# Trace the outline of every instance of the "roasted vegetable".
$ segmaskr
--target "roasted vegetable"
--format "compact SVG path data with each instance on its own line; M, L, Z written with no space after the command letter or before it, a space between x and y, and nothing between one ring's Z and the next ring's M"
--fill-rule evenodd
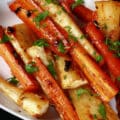
M97 13L97 21L100 27L104 32L105 35L112 40L119 40L120 36L120 2L116 1L97 1L95 2L96 6L97 10L96 9Z
M8 42L6 44L6 42L4 43L0 43L0 56L4 57L3 58L7 63L11 69L12 72L14 76L18 79L25 90L30 91L38 92L40 90L39 87L38 83L37 82L31 75L27 74L27 73L24 69L19 63L19 62L15 57L14 55L15 51L14 50ZM2 42L3 40L3 36L5 36L2 26L0 29L0 38ZM7 36L8 39L10 39L12 38ZM21 72L18 72L19 71Z
M45 97L41 95L41 96L30 92L26 92L22 89L16 87L12 85L5 80L4 81L1 77L0 80L0 90L8 96L17 104L21 107L27 112L31 115L35 117L39 117L43 115L43 114L47 112L49 106L49 102Z
M108 103L104 103L99 99L99 95L98 97L97 94L92 91L89 87L85 86L83 87L81 87L77 89L71 90L69 90L70 97L73 104L76 110L78 115L79 115L80 120L106 120L104 119L111 120L119 120L118 116L117 115L114 111L110 106Z
M109 76L101 70L99 66L91 59L87 53L80 45L76 44L72 50L71 48L71 54L73 59L78 65L83 72L86 76L88 79L89 83L92 87L100 96L104 101L109 102L111 99L112 98L118 93L118 89L116 85L113 82Z

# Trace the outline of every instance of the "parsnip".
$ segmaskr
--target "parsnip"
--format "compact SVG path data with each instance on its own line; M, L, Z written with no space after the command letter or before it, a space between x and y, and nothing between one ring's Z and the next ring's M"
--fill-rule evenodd
M107 37L111 38L113 40L119 40L120 36L120 3L116 1L105 1L107 2L103 1L96 1L95 4L96 4L97 12L97 18L98 16L97 20L100 26L104 32Z
M107 119L108 120L119 120L118 116L117 115L108 103L102 103L102 102L98 97L93 91L91 91L89 87L84 86L84 87L71 90L69 90L69 94L72 102L76 110L78 115L79 115L80 120L103 120L103 117L106 117ZM80 91L83 91L82 90L87 92L84 92L80 94ZM100 108L103 113L102 115L100 112ZM105 106L101 108L100 105Z
M34 116L39 117L45 113L46 113L47 110L49 106L49 102L46 98L42 96L38 96L37 94L24 92L23 90L14 86L10 84L6 81L1 78L0 79L0 90L2 91L8 96L17 104L21 107L31 115Z
M33 0L37 5L41 7L45 10L48 10L49 12L50 17L59 25L64 28L69 32L76 38L77 38L79 43L83 46L92 57L95 58L94 53L96 52L97 54L95 55L98 55L98 53L92 45L92 44L89 43L85 36L79 28L72 19L62 8L62 7L56 4L52 3L52 2L48 4L46 0Z
M69 68L66 72L65 70L65 66L66 68L65 62L70 62L68 61L73 62L67 57L59 57L59 58L55 60L57 70L61 85L63 89L69 89L76 88L80 86L84 85L88 83L86 79L81 77L81 76L76 72L77 71L72 68L70 67L72 66L68 66Z

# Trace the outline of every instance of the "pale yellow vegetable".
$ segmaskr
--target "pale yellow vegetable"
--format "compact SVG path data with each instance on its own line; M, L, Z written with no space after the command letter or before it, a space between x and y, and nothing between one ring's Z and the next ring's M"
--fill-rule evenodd
M61 6L53 3L52 2L48 4L46 1L47 0L33 0L37 5L41 7L45 10L48 10L49 12L49 16L59 25L63 28L65 28L68 33L74 36L74 39L75 37L78 41L86 50L95 60L96 58L94 54L95 52L97 56L98 54L98 53L94 47L92 45L86 38L84 34L82 32L78 26L69 15L65 12Z
M21 107L27 112L31 115L36 117L40 117L42 115L47 112L49 106L49 102L44 96L40 96L36 94L27 92L23 92L25 91L12 85L5 80L4 81L1 77L0 79L0 90L2 91L8 96L17 104Z
M100 1L98 2L99 1L95 2L97 10L97 18L98 16L97 20L100 26L104 32L106 36L112 39L113 40L119 40L120 36L120 2L114 1Z
M77 73L76 70L74 70L70 65L70 67L66 72L65 67L65 63L66 61L70 61L71 60L67 57L57 57L59 58L55 60L57 71L60 81L61 85L63 89L69 89L76 88L80 86L84 85L88 83L86 79L80 76L81 75Z
M93 93L89 87L84 86L84 87L76 89L69 90L69 94L72 102L75 108L80 119L81 120L105 120L102 118L106 117L107 119L108 120L119 120L118 116L117 115L108 103L102 103L102 102L98 97L96 93L95 95L94 91ZM102 115L100 112L100 108L103 113ZM101 106L102 104L102 108ZM104 105L104 109L103 107ZM105 113L107 114L104 114Z

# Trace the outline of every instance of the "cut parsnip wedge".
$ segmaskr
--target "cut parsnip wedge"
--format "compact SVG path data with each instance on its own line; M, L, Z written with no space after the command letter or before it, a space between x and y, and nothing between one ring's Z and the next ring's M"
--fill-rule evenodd
M37 117L39 117L45 113L46 113L49 106L49 102L46 98L42 96L37 96L39 95L31 93L27 92L29 93L23 91L23 90L14 86L10 84L6 81L1 78L0 79L0 90L2 91L8 96L17 104L21 107L27 112L31 115Z
M72 61L67 57L59 57L59 58L55 60L57 70L61 85L63 89L69 89L76 88L80 86L84 85L88 83L87 80L86 80L79 75L76 71L77 70L72 69L70 64L71 64ZM68 68L67 69L67 70L64 69Z
M60 5L52 3L51 1L51 3L47 3L47 1L45 0L33 0L39 7L45 9L43 10L48 10L49 12L50 17L59 25L63 28L65 28L68 33L72 34L73 37L74 35L74 39L75 37L78 41L86 50L94 59L96 59L94 55L95 51L97 54L95 55L98 55L98 53L92 45L93 44L90 44L88 40L87 40L85 36L76 24L72 19L63 9Z
M89 87L83 86L85 87L80 88L82 87L75 89L69 90L69 94L72 102L76 110L78 115L79 115L80 120L119 120L118 116L117 115L113 110L108 103L104 103L98 98L97 94L96 94L92 91L91 90Z
M98 16L97 20L100 25L100 26L103 30L105 34L106 35L113 40L118 40L120 37L120 2L114 1L105 1L107 2L103 1L96 1L95 4L96 4L97 12L97 18Z

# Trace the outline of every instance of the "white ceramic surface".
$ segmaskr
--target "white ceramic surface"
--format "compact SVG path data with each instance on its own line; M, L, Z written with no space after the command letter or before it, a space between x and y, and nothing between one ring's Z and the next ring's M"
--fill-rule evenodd
M20 108L15 104L14 104L12 100L11 100L0 92L0 108L1 108L10 113L23 119L28 120L37 120L26 113ZM12 13L9 9L7 4L12 0L0 0L0 25L3 25L4 27L13 25L21 22L21 20L17 18L15 14ZM11 74L10 70L8 66L2 58L0 56L0 76L6 79L10 77L11 75ZM39 119L40 120L57 120L59 119L57 114L53 108L51 107L48 112L43 118ZM90 8L94 10L95 8L93 2L94 4L94 0L85 0L85 5ZM116 110L115 107L115 100L113 99L110 104L111 104L114 110Z

